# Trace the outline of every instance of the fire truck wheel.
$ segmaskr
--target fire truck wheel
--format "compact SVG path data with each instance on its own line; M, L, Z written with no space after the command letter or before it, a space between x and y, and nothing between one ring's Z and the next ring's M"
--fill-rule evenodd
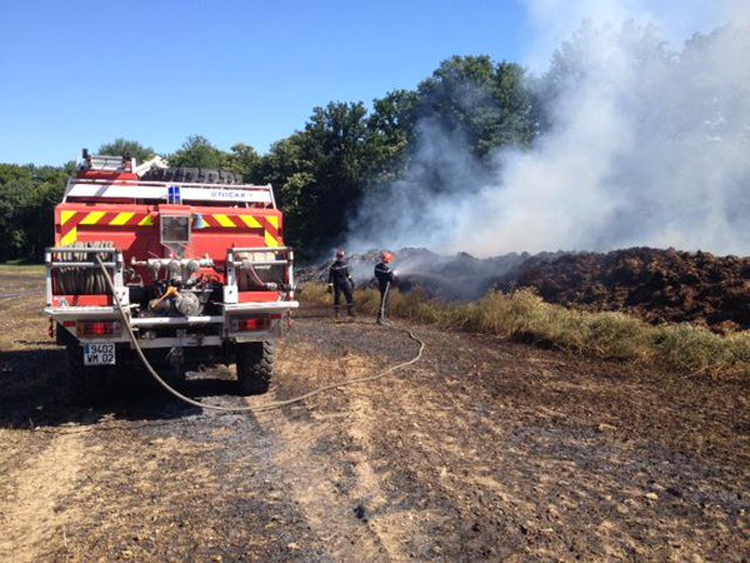
M263 342L246 343L237 345L237 374L240 393L244 395L253 395L267 392L272 378L275 349L273 341L265 341Z
M69 398L72 403L83 406L90 406L102 400L104 396L104 391L107 386L107 375L105 367L84 366L83 361L83 350L76 342L67 346L66 386Z
M225 170L189 167L174 167L176 168L156 169L150 170L143 175L142 179L146 181L160 181L213 184L228 184L233 185L242 183L242 179L241 175Z

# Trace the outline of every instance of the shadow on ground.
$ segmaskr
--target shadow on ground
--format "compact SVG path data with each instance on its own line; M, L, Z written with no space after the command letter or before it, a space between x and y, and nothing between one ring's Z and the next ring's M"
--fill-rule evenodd
M57 426L70 423L85 425L95 424L103 419L142 420L179 419L202 413L201 409L187 404L169 394L144 373L134 373L121 376L107 392L106 397L92 406L86 407L74 404L69 400L65 380L66 359L64 349L47 343L39 343L40 348L15 351L0 352L0 428L33 428L43 426ZM179 385L178 390L189 397L200 399L204 397L233 396L237 394L236 381L227 379L227 374L219 370L191 374Z

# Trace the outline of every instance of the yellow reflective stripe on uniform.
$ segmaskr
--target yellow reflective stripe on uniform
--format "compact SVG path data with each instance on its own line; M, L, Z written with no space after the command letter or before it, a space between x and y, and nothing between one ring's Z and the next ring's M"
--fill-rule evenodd
M227 215L221 214L213 214L212 216L222 227L229 228L236 228L235 224Z
M91 212L87 214L85 218L78 224L85 225L93 225L97 224L100 219L106 214L102 210L97 212Z
M260 229L262 227L255 217L248 215L239 215L240 219L250 228Z
M133 212L121 212L113 219L109 223L109 225L119 226L124 225L136 214Z
M60 239L60 246L69 246L75 243L77 239L77 231L76 227L74 227Z
M62 212L61 210L61 216L60 223L61 225L65 225L70 219L72 217L76 214L76 211L63 210Z
M265 231L264 234L265 243L267 247L278 247L279 245L277 239L272 236L268 231Z
M153 217L150 215L146 215L138 224L138 226L148 226L153 225Z

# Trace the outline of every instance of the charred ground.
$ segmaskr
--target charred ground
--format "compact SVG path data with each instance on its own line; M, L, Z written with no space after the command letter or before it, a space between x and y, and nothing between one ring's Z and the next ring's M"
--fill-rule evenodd
M427 347L423 361L386 379L329 393L292 408L255 415L219 415L183 406L144 386L132 386L115 401L92 409L73 408L59 397L63 352L46 337L46 322L39 314L43 294L41 276L0 273L3 286L15 288L0 301L7 329L0 336L0 561L291 561L410 560L465 561L487 560L560 561L618 559L743 561L750 550L750 391L747 377L714 379L626 367L480 336L417 328ZM305 307L279 351L278 374L268 398L288 398L333 381L367 375L414 355L414 344L400 332L374 325L370 319L334 324L326 311ZM245 400L233 394L234 371L219 369L192 375L185 391L214 403L239 406Z

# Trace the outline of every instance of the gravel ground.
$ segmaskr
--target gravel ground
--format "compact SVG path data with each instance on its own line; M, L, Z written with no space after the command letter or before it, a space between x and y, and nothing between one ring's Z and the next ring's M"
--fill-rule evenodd
M747 561L750 553L750 387L749 377L717 380L641 370L479 336L414 328L427 345L423 361L383 379L340 389L285 409L249 415L218 414L185 406L142 384L124 386L117 399L90 410L68 405L61 397L62 352L46 334L47 322L39 313L43 299L41 276L0 271L0 281L10 297L0 300L6 330L0 336L0 561L471 561L600 560ZM380 327L365 318L353 323L334 323L326 311L303 307L288 338L279 347L276 379L268 396L244 399L234 394L234 371L226 368L192 375L186 390L202 400L223 405L259 404L272 399L285 399L327 383L369 375L413 356L417 346L401 331Z

